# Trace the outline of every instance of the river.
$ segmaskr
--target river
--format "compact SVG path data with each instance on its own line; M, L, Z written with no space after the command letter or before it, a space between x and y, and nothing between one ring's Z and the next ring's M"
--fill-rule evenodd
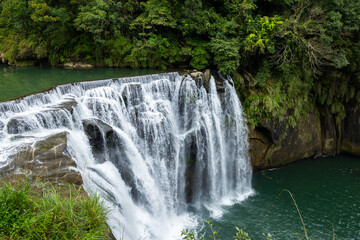
M252 173L252 194L244 194L248 198L235 204L229 204L220 208L220 213L206 210L190 204L189 208L196 216L197 222L210 219L215 228L220 228L219 238L224 239L232 239L235 233L235 226L247 231L253 239L263 239L262 233L270 233L277 239L298 239L298 236L304 236L301 221L293 202L288 193L282 190L287 189L292 193L301 213L307 231L312 239L332 239L333 232L332 225L337 239L360 239L360 159L343 155L332 158L320 158L301 161L282 168ZM67 70L62 68L46 67L41 68L37 67L17 68L0 65L0 101L5 101L33 93L45 90L55 85L88 80L114 78L162 72L158 70L138 70L107 68L97 68L89 70ZM85 89L89 99L103 92ZM156 92L152 93L150 98L167 99ZM177 214L180 208L171 206L171 213ZM199 95L197 101L204 101L204 106L209 104ZM189 104L193 104L195 95L188 98ZM208 103L214 106L218 104L215 98ZM79 93L77 101L81 104L83 96ZM205 111L199 115L210 120ZM163 199L166 202L173 198L169 195ZM112 93L107 95L112 96L118 94L112 90L108 89ZM200 203L203 197L199 196L195 203ZM223 181L225 185L225 177L220 177L219 182ZM33 130L38 131L42 129L40 125ZM228 153L219 151L220 157ZM222 164L214 158L214 164ZM126 99L129 106L130 94ZM214 147L221 146L220 140ZM171 82L163 81L161 86ZM188 161L188 155L181 158ZM201 189L197 189L194 194L201 192ZM193 129L195 125L185 131L187 135L189 129ZM84 119L79 118L78 125ZM72 128L81 129L80 125ZM215 117L214 120L214 125L218 122ZM213 108L214 113L220 111ZM180 146L176 152L182 151ZM208 126L214 126L209 121ZM194 85L190 89L197 89ZM214 132L218 131L215 125ZM93 117L98 116L93 112ZM95 189L89 185L89 189ZM102 120L106 122L105 116ZM152 88L148 88L149 93ZM149 80L144 79L145 83ZM155 90L161 85L156 86ZM175 84L172 88L176 89Z

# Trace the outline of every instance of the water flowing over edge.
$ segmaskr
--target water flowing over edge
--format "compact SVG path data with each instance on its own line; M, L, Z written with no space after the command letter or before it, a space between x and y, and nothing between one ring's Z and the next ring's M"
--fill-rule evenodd
M110 211L108 223L117 239L173 239L179 239L183 228L194 228L199 222L199 213L208 212L214 217L221 217L224 205L230 205L243 200L253 192L251 185L251 169L249 161L247 133L243 111L235 90L229 81L225 80L222 84L222 102L217 91L215 78L211 78L208 89L188 76L182 76L177 73L169 73L135 77L76 83L59 86L48 92L32 95L19 100L0 103L0 169L11 163L11 156L24 146L33 144L34 139L45 139L49 135L66 132L68 145L66 152L77 164L75 171L79 171L83 179L85 189L89 192L101 194Z

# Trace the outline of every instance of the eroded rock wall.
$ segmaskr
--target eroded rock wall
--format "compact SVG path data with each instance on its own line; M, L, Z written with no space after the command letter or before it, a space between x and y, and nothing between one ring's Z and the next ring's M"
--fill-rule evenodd
M336 124L335 118L325 109L320 110L316 109L311 113L309 117L305 117L299 121L295 127L288 127L285 121L281 121L274 120L260 124L254 128L249 127L249 132L250 152L252 165L255 170L265 169L283 166L292 162L313 157L330 156L334 156L340 153L344 153L353 155L360 156L360 107L355 104L347 106L347 113L346 117L341 124Z

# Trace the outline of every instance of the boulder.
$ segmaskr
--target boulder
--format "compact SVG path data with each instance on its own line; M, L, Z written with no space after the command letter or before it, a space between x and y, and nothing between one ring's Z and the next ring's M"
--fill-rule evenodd
M196 79L201 78L203 77L203 73L199 71L194 71L196 72L191 72L190 75L194 80L198 80Z
M80 62L69 62L64 64L64 68L69 69L89 69L94 68L94 65L92 64Z
M346 153L358 156L360 156L360 106L359 106L355 104L352 106L348 106L347 109L347 113L346 117L343 122L342 127L342 137L341 150Z
M112 138L114 134L112 127L98 119L85 119L87 120L83 120L83 124L84 130L89 140L90 145L95 155L103 154L105 147L109 142Z
M7 124L7 132L10 134L17 134L30 131L32 130L32 126L30 125L25 117L15 117L11 119L10 119Z
M18 174L25 173L31 178L40 178L53 183L68 183L78 185L82 185L82 179L80 173L72 169L77 167L71 156L67 151L67 132L62 132L60 133L54 134L28 145L24 145L18 152L10 157L11 163L3 168L2 167L1 175L9 177L14 176Z
M204 84L205 89L208 90L209 88L210 81L211 77L211 74L210 69L206 69L203 74L203 78Z
M315 156L321 152L321 128L319 112L315 111L307 118L300 119L295 127L288 126L285 121L278 121L274 120L261 124L257 127L249 131L250 152L252 165L254 169L261 169L277 167L285 165L295 161Z

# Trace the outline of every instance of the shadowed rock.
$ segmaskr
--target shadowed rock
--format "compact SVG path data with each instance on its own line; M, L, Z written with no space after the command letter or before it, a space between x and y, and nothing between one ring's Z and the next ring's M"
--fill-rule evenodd
M88 138L93 151L96 154L101 154L103 153L107 143L106 144L107 139L111 139L114 133L112 127L98 119L85 119L87 120L83 120L83 124L84 130Z
M349 154L360 156L360 107L356 105L352 105L354 106L349 106L347 109L347 113L346 117L343 122L342 131L342 141L341 150Z

